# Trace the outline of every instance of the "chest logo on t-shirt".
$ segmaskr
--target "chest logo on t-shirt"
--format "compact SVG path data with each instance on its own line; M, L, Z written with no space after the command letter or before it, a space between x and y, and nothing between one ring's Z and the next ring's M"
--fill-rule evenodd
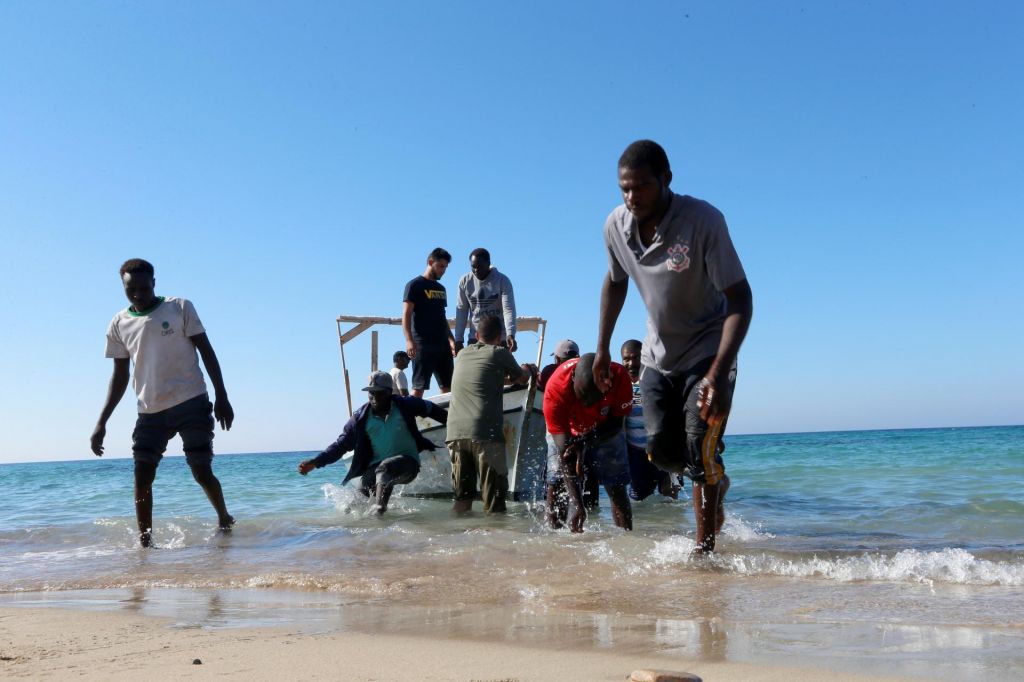
M442 290L424 290L424 294L426 299L433 300L439 300L446 301L446 291Z
M607 417L610 412L610 406L605 406L600 409L600 415L604 417Z
M668 257L666 264L669 269L675 272L681 272L689 268L691 261L688 255L689 250L689 246L681 243L677 243L667 249Z
M170 328L170 323L167 321L163 321L161 324L162 329L161 336L166 336L174 334L174 329Z

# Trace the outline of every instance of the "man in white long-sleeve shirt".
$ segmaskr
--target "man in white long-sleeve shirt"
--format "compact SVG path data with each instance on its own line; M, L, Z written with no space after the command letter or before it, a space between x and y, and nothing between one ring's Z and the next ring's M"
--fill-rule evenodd
M476 343L473 331L484 318L492 316L502 320L501 342L512 352L517 351L516 334L516 311L512 285L510 279L492 266L489 252L483 248L478 248L470 253L471 270L459 280L456 311L456 323L454 331L456 353L463 348L464 335L468 324L470 330L468 344Z

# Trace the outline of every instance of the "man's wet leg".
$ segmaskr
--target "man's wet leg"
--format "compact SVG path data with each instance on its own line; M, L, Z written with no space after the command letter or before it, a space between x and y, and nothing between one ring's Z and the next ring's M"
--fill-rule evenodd
M600 481L599 477L590 464L588 463L585 469L585 474L583 495L584 505L588 512L595 512L599 510Z
M477 473L475 459L472 455L472 448L471 441L465 440L458 440L447 443L452 467L452 478L454 497L452 509L455 514L466 514L472 511L473 500L475 496Z
M621 485L606 486L605 489L611 503L611 509L613 518L615 525L626 530L633 530L632 513L631 505L626 485L620 484Z
M722 495L723 488L721 481L712 485L693 482L693 500L696 522L696 535L697 553L706 553L713 552L715 548L716 534L720 527L718 520L718 514L723 497Z
M568 514L568 496L566 491L564 482L558 481L546 485L546 515L549 526L553 529L558 529L564 527Z
M212 471L212 465L208 463L190 465L193 477L202 488L218 515L218 521L220 529L225 530L229 529L235 524L235 519L228 513L223 495L221 484Z
M152 492L152 485L156 475L157 465L147 462L135 461L134 472L135 481L134 490L135 504L140 543L144 547L150 547L152 543L152 507L153 503Z
M393 484L387 483L381 483L379 478L374 490L374 502L373 504L374 510L379 516L386 512L388 503L393 490Z
M391 473L389 467L391 460L386 460L376 467L371 507L371 511L375 512L378 515L382 515L386 512L388 503L394 486L394 477Z

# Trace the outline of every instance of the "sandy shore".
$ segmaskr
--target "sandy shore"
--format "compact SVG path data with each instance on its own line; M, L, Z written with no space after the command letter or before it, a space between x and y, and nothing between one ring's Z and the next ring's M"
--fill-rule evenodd
M0 608L0 677L30 679L123 680L204 679L286 680L410 680L468 682L520 682L548 680L625 681L634 669L650 668L692 672L709 681L867 680L876 678L821 670L732 663L685 662L676 657L629 654L598 650L557 650L436 638L340 633L309 635L282 628L208 630L199 628L172 628L167 620L124 613L86 612L52 608L7 608Z

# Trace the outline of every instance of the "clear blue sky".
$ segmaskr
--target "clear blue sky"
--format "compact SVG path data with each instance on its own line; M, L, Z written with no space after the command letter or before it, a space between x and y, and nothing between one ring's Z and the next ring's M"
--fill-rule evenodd
M422 270L428 250L441 244L456 256L445 282L452 290L472 248L485 245L516 286L519 313L550 319L547 353L564 336L591 350L596 337L599 286L606 267L600 228L619 198L614 163L627 143L645 136L659 141L671 156L675 191L707 199L724 212L754 291L755 319L741 355L740 380L730 429L738 433L1023 423L1024 419L1024 274L1024 10L1019 3L869 2L627 3L11 2L0 4L0 265L3 320L0 461L89 458L87 442L104 397L112 362L103 358L103 332L123 299L116 268L129 256L154 261L159 293L193 299L218 353L237 415L235 429L216 438L220 453L318 449L338 435L346 414L334 320L338 313L399 316L403 284ZM135 404L129 391L108 427L108 456L128 456ZM644 307L631 291L614 343L645 333ZM354 381L361 381L370 364L367 347L349 352ZM399 332L384 333L384 350L401 347Z

